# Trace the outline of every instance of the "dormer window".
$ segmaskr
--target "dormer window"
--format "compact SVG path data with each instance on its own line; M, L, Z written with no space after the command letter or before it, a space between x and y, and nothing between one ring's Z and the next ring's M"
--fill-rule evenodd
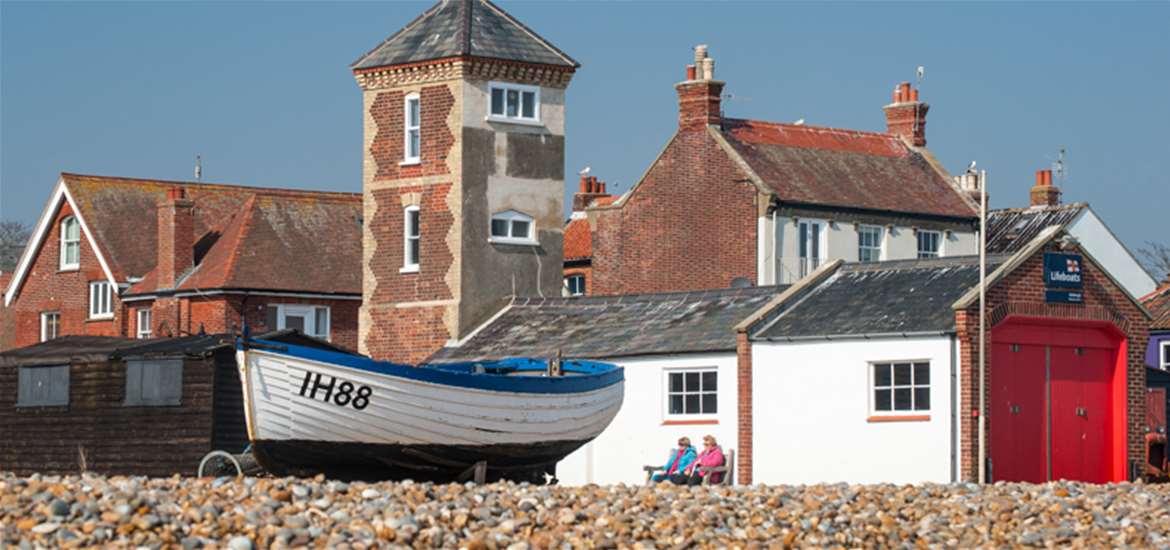
M80 225L78 219L72 215L62 220L60 227L60 270L72 270L79 269L80 255Z
M494 214L491 219L490 236L490 242L513 244L534 245L538 244L535 235L535 225L531 216L512 210Z
M421 146L421 137L420 130L421 126L420 97L418 93L412 93L405 96L404 111L404 157L403 164L412 164L420 162Z
M490 96L490 108L488 120L508 122L537 123L540 121L540 87L508 83L491 82L489 86Z

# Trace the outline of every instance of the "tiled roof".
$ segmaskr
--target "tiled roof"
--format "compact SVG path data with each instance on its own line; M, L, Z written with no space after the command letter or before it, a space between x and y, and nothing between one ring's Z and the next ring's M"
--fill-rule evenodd
M355 62L351 68L358 70L460 56L471 56L521 62L578 68L578 63L488 0L442 0Z
M127 293L140 294L157 290L153 271L157 257L157 205L165 199L168 188L182 187L193 205L196 268L180 283L179 288L225 288L361 294L361 194L259 188L207 183L179 182L66 174L61 176L117 280L142 277Z
M1044 229L1051 226L1065 227L1079 216L1087 207L1087 203L1070 203L1065 205L994 210L988 213L987 248L990 253L1001 253L1010 254L1016 252L1025 246Z
M587 259L592 257L592 242L589 222L587 218L579 217L570 220L564 230L564 261L576 260Z
M922 153L911 148L896 135L802 125L724 118L723 135L756 175L785 203L852 208L956 218L976 218L978 214L944 175L934 168Z
M560 350L566 358L609 358L625 356L722 351L735 350L735 325L763 306L786 287L757 287L751 288L656 294L567 298L517 299L498 316L460 346L443 348L431 358L432 362L493 359L511 356L550 357Z
M1158 330L1170 330L1170 281L1143 300L1143 304L1150 313L1152 317L1151 328Z
M979 264L977 255L925 260L906 260L844 265L824 282L811 289L778 316L758 330L752 337L764 339L808 338L953 331L955 315L952 306L963 294L979 282ZM1003 256L988 257L988 273L1005 260Z

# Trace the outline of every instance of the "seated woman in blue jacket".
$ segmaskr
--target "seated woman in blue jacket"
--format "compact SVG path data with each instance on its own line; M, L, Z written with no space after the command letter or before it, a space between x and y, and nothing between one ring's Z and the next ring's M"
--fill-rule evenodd
M684 472L696 458L697 454L688 437L683 436L678 441L678 448L672 451L670 456L663 468L665 473L652 475L652 481L658 482L670 479L672 475Z

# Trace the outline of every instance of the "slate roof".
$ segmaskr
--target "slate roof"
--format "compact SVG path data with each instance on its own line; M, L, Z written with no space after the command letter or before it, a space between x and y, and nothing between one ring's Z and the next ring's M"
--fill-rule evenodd
M578 63L500 8L487 0L441 0L409 24L353 63L352 68L358 70L461 56L470 56L574 68L579 67Z
M786 287L774 286L657 294L579 297L575 298L517 299L496 318L458 347L445 347L432 356L429 362L442 362L495 359L512 356L552 357L559 349L567 358L609 358L629 356L700 352L732 351L736 348L734 326L763 306Z
M723 135L735 151L762 181L783 202L804 205L828 206L968 219L978 218L978 214L961 193L921 152L910 147L899 137L891 134L750 120L724 118Z
M952 306L965 292L978 284L978 256L962 256L938 259L891 261L844 265L825 281L813 288L804 296L794 299L782 313L754 333L752 339L805 339L809 338L954 331L954 314ZM1003 256L988 256L988 273L1007 259Z
M1152 316L1151 329L1158 330L1170 330L1170 280L1162 285L1163 286L1153 293L1143 299L1143 304Z
M211 288L256 289L322 293L361 294L361 232L362 200L360 194L261 188L208 183L163 181L71 174L61 176L116 279L143 278L127 290L127 295L148 293L158 290L154 270L157 257L157 205L165 199L168 189L181 186L194 205L194 251L196 266L179 284L178 289Z
M592 242L589 222L587 218L575 218L570 220L564 229L564 260L568 261L590 259L592 256Z
M1023 248L1044 229L1051 226L1065 227L1074 220L1089 206L1085 203L1072 203L1054 206L993 210L988 213L987 249L989 253L1013 254Z

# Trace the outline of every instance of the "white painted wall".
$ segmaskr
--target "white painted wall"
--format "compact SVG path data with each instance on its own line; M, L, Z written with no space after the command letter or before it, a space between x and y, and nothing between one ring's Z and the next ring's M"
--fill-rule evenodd
M805 342L753 342L753 463L754 483L789 484L832 482L865 483L951 482L952 462L951 337L934 337ZM885 361L930 360L931 402L930 421L870 423L870 410L869 363Z
M1135 298L1140 298L1154 291L1157 287L1157 282L1138 262L1128 250L1091 209L1087 208L1068 228L1069 233L1079 240L1082 246Z
M696 448L701 445L701 438L708 434L714 435L724 449L736 448L737 442L737 398L736 357L733 351L719 354L702 354L603 359L625 368L625 396L622 408L610 425L599 437L558 463L556 470L561 484L568 485L628 483L641 485L646 480L642 465L665 463L680 436L689 436ZM717 424L691 425L665 425L666 378L664 372L668 369L708 367L718 368L718 413L715 419Z
M791 217L777 217L775 226L768 233L774 234L776 242L775 266L775 282L782 284L793 283L800 279L799 230ZM822 225L821 249L822 263L839 259L849 262L858 262L858 234L855 223L848 221L836 221L830 225L825 219L801 218L802 220L819 221ZM896 226L883 226L883 260L917 259L917 236L912 227ZM950 231L949 236L944 231L939 254L943 257L978 254L978 243L975 231ZM767 218L766 224L771 226L771 218ZM765 224L765 219L761 218L761 225Z

